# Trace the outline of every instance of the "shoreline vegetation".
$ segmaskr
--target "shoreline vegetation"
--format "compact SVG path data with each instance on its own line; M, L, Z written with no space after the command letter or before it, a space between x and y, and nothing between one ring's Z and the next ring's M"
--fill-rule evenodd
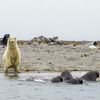
M48 38L47 38L43 36L38 36L40 37L36 37L30 40L18 40L18 45L21 52L22 59L20 67L20 71L23 72L28 72L35 71L39 72L46 71L56 72L60 72L64 70L75 71L86 71L95 70L100 71L100 42L98 41L96 41L98 43L95 45L94 44L95 41L70 41L59 40L58 37ZM6 47L3 48L3 45L0 44L0 72L3 72L3 64L2 57ZM88 48L92 45L96 47L94 48ZM2 39L2 38L0 39L1 41Z

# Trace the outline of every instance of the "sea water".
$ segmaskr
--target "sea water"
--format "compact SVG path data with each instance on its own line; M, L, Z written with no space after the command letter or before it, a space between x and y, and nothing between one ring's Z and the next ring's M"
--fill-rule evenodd
M85 83L82 85L74 85L63 83L51 83L49 80L53 77L57 75L58 75L58 73L54 74L55 73L21 73L17 75L19 76L8 75L8 76L3 73L1 73L0 76L0 100L99 100L100 98L100 82ZM48 80L44 82L45 81L26 81L27 77L28 78L30 77L34 77L38 79L39 78L40 80L44 79ZM80 74L78 72L77 75L75 73L72 75L80 76Z

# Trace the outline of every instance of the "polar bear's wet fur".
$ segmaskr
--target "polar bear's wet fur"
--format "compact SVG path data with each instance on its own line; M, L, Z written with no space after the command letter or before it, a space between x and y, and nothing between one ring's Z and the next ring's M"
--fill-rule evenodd
M16 38L14 37L10 37L7 42L7 46L3 56L4 68L4 72L7 73L9 68L14 68L15 73L16 72L19 72L19 65L21 61L21 57L20 52L18 47Z

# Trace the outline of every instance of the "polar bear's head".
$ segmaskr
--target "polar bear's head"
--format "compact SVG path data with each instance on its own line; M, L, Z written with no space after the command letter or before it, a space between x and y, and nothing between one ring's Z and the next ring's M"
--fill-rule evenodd
M8 40L7 44L11 46L16 46L17 42L16 38L14 37L10 37Z

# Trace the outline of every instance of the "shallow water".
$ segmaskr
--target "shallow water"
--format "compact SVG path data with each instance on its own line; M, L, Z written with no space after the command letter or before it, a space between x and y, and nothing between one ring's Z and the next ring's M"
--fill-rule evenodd
M100 98L100 82L92 83L85 83L82 85L71 85L63 83L57 84L56 84L49 82L39 82L29 81L25 81L25 79L29 78L31 76L41 79L50 79L56 75L60 74L58 73L26 73L20 73L17 78L12 76L14 75L6 76L2 73L0 75L0 99L3 100L81 100L99 100ZM74 76L79 76L83 74L84 73L73 73Z

